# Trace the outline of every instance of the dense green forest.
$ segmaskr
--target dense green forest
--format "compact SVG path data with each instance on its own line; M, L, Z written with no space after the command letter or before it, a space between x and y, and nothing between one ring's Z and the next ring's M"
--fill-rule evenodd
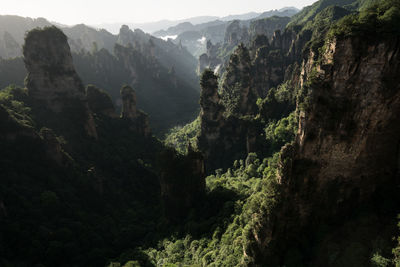
M252 21L249 32L239 25L231 24L229 35L218 50L223 69L205 68L194 87L194 62L184 62L183 48L123 27L113 52L103 48L74 53L67 34L53 26L31 30L26 34L21 57L0 60L0 127L0 267L42 266L303 266L400 266L399 178L400 46L400 2L396 0L319 0L290 18L271 18ZM165 63L180 55L175 61L177 67L167 68ZM164 44L171 49L169 54L162 49Z

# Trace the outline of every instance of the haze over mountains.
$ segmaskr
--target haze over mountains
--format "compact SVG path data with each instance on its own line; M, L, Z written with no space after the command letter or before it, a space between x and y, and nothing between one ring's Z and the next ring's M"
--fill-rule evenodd
M199 90L197 72L212 64L203 61L199 66L198 57L207 51L207 40L215 44L220 42L221 49L231 49L240 42L249 42L253 36L250 25L254 22L277 15L283 18L281 25L271 22L270 33L277 29L283 29L289 20L284 18L299 12L294 8L284 8L279 10L273 10L262 13L250 13L239 15L233 15L213 20L217 17L199 17L187 19L195 24L184 22L170 28L156 32L153 36L139 29L131 30L126 24L120 27L117 34L113 34L104 29L98 29L82 24L67 26L41 18L36 19L5 15L0 16L0 59L0 76L5 76L0 82L4 86L12 83L22 86L26 72L21 58L24 39L26 32L35 28L56 25L66 34L70 46L77 70L85 83L91 83L104 89L110 94L118 110L121 106L121 98L118 89L124 84L129 84L136 87L138 97L143 99L137 105L150 114L150 120L156 133L164 131L169 127L180 123L186 123L193 119L198 111L195 104L198 100ZM121 53L120 45L130 47L141 60L139 65L137 58L133 58L128 62L122 58L129 57L127 51ZM172 41L162 37L166 34L176 34L178 38ZM241 37L233 41L229 39L232 33ZM219 60L209 59L207 61L213 61L217 67ZM158 73L150 78L149 73ZM173 24L180 22L174 20ZM240 26L235 25L240 21ZM229 57L229 52L224 54ZM160 97L154 98L155 94ZM164 72L165 76L159 74ZM160 113L160 109L165 111Z
M291 16L300 11L294 7L285 7L278 10L272 10L264 12L251 12L243 14L234 15L230 15L222 17L214 16L200 16L179 20L163 20L155 22L143 23L131 23L127 22L115 23L107 23L95 25L92 25L97 28L103 28L107 30L112 33L117 33L122 24L128 25L132 29L139 28L146 32L151 33L158 31L165 30L169 28L177 25L181 23L188 22L195 25L217 20L224 21L241 20L245 20L254 19L258 17L261 18L268 16L272 16L278 13L286 13L282 16Z
M14 16L0 16L0 267L179 267L183 266L270 267L400 267L400 0L319 0L293 15L290 10L275 10L260 14L249 14L199 23L183 22L150 34L123 24L115 34L80 24L71 27L55 26L45 19L33 19ZM208 4L207 8L225 7L221 2ZM243 7L251 2L236 1L236 7ZM162 3L172 8L181 8L170 1ZM127 8L113 3L113 8ZM195 3L201 7L206 1Z

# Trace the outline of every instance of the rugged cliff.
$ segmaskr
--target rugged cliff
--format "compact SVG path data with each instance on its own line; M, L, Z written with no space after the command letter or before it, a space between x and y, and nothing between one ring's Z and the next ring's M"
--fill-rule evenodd
M216 75L210 70L205 70L201 79L201 86L202 88L200 100L200 131L198 137L198 147L204 155L206 171L209 172L218 168L226 168L232 165L233 161L245 157L247 153L256 151L256 138L259 134L260 128L257 122L251 117L238 117L230 114L226 114L226 108L218 92L218 80Z
M282 152L280 181L283 188L282 194L283 198L280 213L274 218L270 217L267 221L275 226L269 225L266 233L260 225L256 231L259 252L255 253L257 260L273 266L290 264L320 266L353 266L370 265L369 260L375 252L387 255L392 245L390 241L395 224L394 220L399 202L398 192L399 178L399 135L400 89L399 85L400 59L400 39L372 39L367 43L359 38L338 38L326 42L323 52L317 61L313 52L303 64L302 77L302 87L306 92L305 100L299 106L300 114L299 129L295 143L284 148ZM345 249L350 246L358 250L358 254L350 254ZM276 227L272 232L270 227Z
M28 72L26 83L30 97L35 103L36 109L41 109L42 114L47 111L55 113L65 113L67 119L73 120L79 117L81 124L88 135L96 138L97 134L92 114L89 109L85 94L83 83L75 71L69 46L67 42L67 37L58 29L54 27L49 27L44 30L37 29L30 32L26 38L23 51L25 60L25 65Z
M136 94L134 90L129 86L125 86L121 88L122 105L122 109L121 118L125 120L129 121L133 124L129 127L133 130L145 136L150 136L151 134L147 113L146 115L143 111L137 109L136 104Z

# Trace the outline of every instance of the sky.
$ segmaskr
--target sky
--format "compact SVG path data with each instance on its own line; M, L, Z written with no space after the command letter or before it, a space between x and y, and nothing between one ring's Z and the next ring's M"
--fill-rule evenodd
M311 4L317 0L209 0L140 0L107 0L109 1L98 0L1 0L0 5L0 15L16 15L35 18L39 17L43 17L51 21L71 25L82 23L89 24L94 24L124 22L138 23L158 21L163 19L174 20L206 15L215 16L223 16L235 14L241 14L249 12L261 12L273 9L279 9L283 7L292 6L300 8Z

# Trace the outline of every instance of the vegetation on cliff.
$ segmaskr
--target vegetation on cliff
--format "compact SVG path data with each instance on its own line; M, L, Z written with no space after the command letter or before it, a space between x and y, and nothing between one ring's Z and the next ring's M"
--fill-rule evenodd
M123 28L127 35L122 35L113 55L104 49L74 55L76 74L65 35L55 28L33 31L35 50L28 41L24 52L29 74L26 88L10 86L0 91L0 266L11 266L277 266L387 266L399 263L400 247L391 238L398 233L395 215L398 211L398 112L400 108L398 74L400 64L398 42L399 4L394 0L384 0L369 6L363 0L321 0L294 16L285 30L274 32L271 39L267 29L253 28L259 35L250 43L235 43L247 34L238 23L232 24L227 39L233 51L221 77L208 68L200 76L200 115L189 124L171 129L162 143L150 134L146 115L138 109L142 100L158 104L149 113L160 113L160 129L170 124L161 118L172 118L179 122L189 121L198 107L190 104L198 95L178 90L188 82L178 78L175 68L166 69L154 56L156 39L146 39L145 46L129 42L138 36L147 37L144 33ZM85 88L77 73L84 73L84 82L107 84L108 91L90 85ZM179 103L180 109L164 110L161 104ZM361 37L366 35L373 42L366 44ZM50 56L37 56L48 51L55 52ZM340 42L332 43L332 37L337 37ZM235 28L244 35L235 36ZM278 20L286 25L287 18ZM91 135L88 126L97 134ZM152 86L166 90L157 91Z

